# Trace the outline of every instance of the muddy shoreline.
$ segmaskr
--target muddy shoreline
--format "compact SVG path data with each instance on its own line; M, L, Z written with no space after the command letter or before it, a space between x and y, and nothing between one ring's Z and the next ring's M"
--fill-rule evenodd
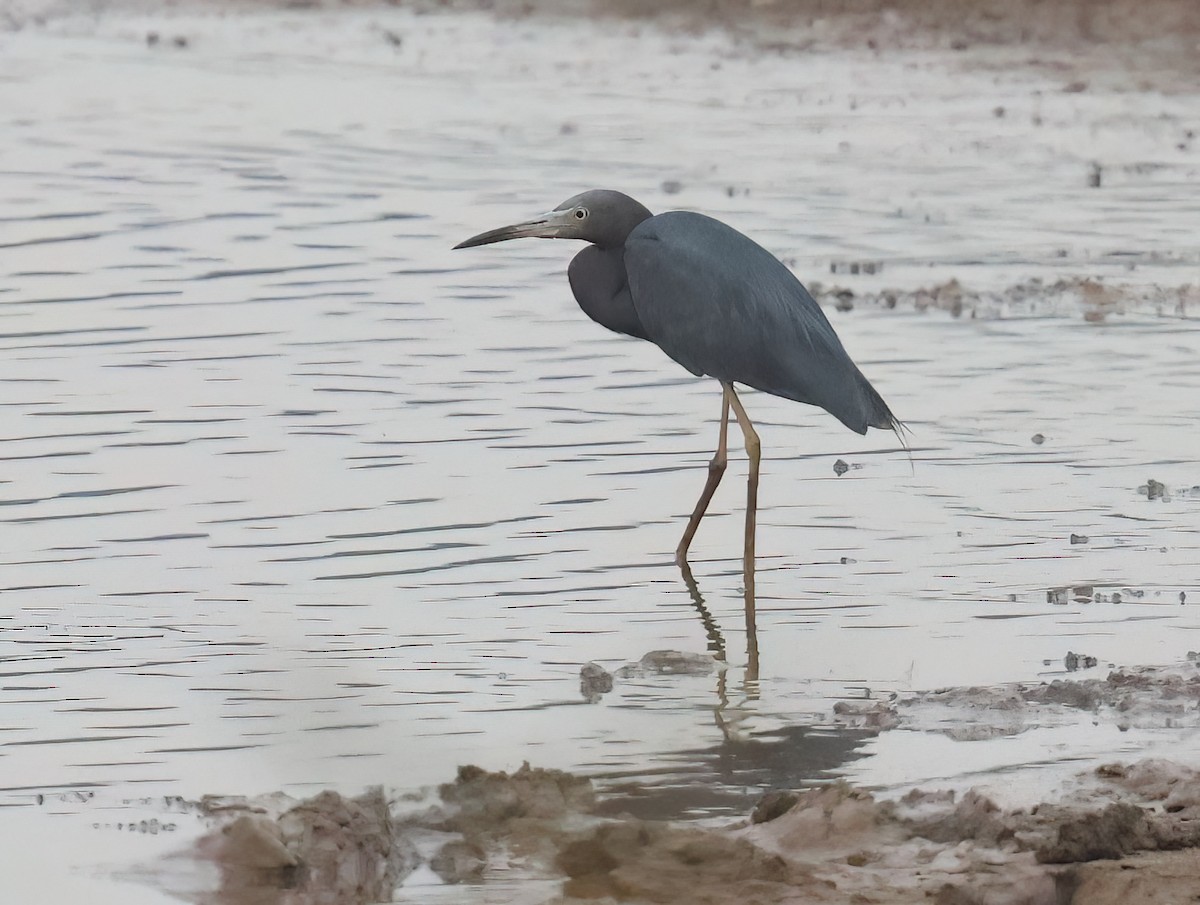
M421 13L488 12L504 18L587 18L650 22L676 29L699 31L715 28L780 49L804 50L819 46L890 48L944 48L959 52L987 46L1021 46L1080 50L1089 46L1115 48L1153 47L1170 55L1169 64L1192 68L1200 36L1200 8L1188 0L1115 0L1103 3L1092 0L846 0L672 0L650 4L629 0L225 0L219 3L196 0L92 0L84 6L64 0L5 0L0 5L0 27L24 27L66 15L210 13L223 14L271 10L290 11L386 10L400 8Z
M512 773L465 766L426 803L388 797L378 788L351 799L330 791L298 803L279 796L256 799L207 798L195 806L214 826L186 855L217 865L222 881L209 902L225 905L275 901L288 903L418 901L431 882L458 888L462 901L484 900L491 884L549 883L562 891L550 898L558 902L734 903L853 902L906 905L933 901L950 905L1055 905L1193 901L1200 853L1200 771L1176 762L1155 758L1107 763L1069 777L1055 795L1016 805L984 788L951 789L930 784L880 795L838 780L801 790L773 789L743 818L703 823L649 820L624 815L585 777L523 765ZM859 718L871 730L944 731L966 743L985 736L962 731L982 722L1014 734L1064 708L1184 729L1197 725L1200 669L1191 662L1167 669L1113 670L1105 679L1061 680L1039 686L948 689L873 708L837 708L835 719Z

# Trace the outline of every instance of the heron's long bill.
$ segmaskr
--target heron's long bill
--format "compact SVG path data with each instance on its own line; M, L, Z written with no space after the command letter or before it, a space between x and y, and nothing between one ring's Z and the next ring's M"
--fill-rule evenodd
M571 210L560 211L556 210L543 214L536 218L523 222L486 231L463 241L453 247L457 249L473 247L526 237L553 238L565 237L567 230L575 225Z

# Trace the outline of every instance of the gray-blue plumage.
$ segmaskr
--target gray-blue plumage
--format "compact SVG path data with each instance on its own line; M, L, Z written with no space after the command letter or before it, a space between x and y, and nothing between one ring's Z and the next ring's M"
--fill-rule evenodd
M790 270L767 250L730 226L698 213L675 211L654 215L636 200L616 191L594 190L575 196L541 218L483 233L456 246L469 247L525 236L581 239L591 243L571 261L567 274L578 305L591 319L612 330L652 342L694 374L711 376L726 384L740 383L779 396L823 408L859 434L871 427L900 431L901 423L847 354L825 314Z
M852 430L864 434L868 427L897 430L899 424L884 401L849 357L824 312L789 269L759 244L722 222L697 213L675 211L652 216L647 212L617 247L588 246L575 257L568 270L571 288L583 312L611 330L653 342L691 373L749 386L775 395L824 408Z
M624 261L632 303L649 338L673 359L696 375L707 375L728 383L741 383L775 395L823 408L860 435L870 427L893 429L896 421L886 404L849 357L821 308L786 266L748 237L719 221L695 212L668 212L643 221L626 239Z
M641 339L653 341L646 331L631 296L625 261L625 246L605 249L590 244L575 256L568 268L568 279L574 295L581 308L591 319L613 331Z
M463 248L523 237L582 239L590 244L571 261L567 274L578 305L590 318L611 330L652 342L694 374L712 376L722 383L722 410L718 448L709 466L709 478L676 551L676 561L685 571L688 548L726 467L727 421L731 407L745 436L749 467L744 565L748 626L752 620L756 511L761 442L733 386L739 383L779 396L823 408L860 435L872 427L900 432L902 425L847 354L828 319L804 287L782 262L743 234L705 215L676 211L655 216L639 202L617 191L595 190L575 196L542 217L478 234L455 247Z

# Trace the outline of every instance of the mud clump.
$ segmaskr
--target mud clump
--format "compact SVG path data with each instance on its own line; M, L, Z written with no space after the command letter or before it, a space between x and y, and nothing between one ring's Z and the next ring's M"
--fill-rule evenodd
M216 864L220 872L220 887L215 897L216 902L294 905L312 905L365 903L389 899L397 884L420 863L414 846L400 833L382 791L377 788L352 799L327 790L272 817L254 805L223 807L215 812L234 819L198 840L195 854Z
M344 890L347 898L355 897L365 900L378 896L381 891L394 889L400 878L415 867L415 850L398 833L391 816L387 800L379 788L357 798L347 799L335 792L326 791L285 812L278 821L284 844L297 855L308 883L316 888Z
M1036 727L1066 723L1083 711L1124 728L1175 728L1200 725L1200 664L1191 662L1177 666L1112 670L1104 679L1058 679L1038 685L1016 683L990 687L956 688L919 693L890 705L896 714L895 725L904 728L939 732L957 740L973 740L1017 734ZM1094 657L1069 653L1063 664L1067 670L1092 668L1097 663ZM843 718L835 707L835 723Z
M430 861L430 867L445 883L454 884L466 882L477 882L482 880L487 861L486 853L481 846L462 840L452 840L441 847Z
M351 800L330 791L270 816L271 804L223 803L210 810L229 822L201 841L207 855L222 867L222 888L210 901L227 905L346 905L391 899L397 883L420 862L414 842L422 833L440 844L428 864L446 883L488 883L490 865L500 864L508 886L524 879L562 880L561 905L624 901L679 905L874 903L878 905L1114 905L1118 902L1191 900L1147 897L1159 876L1170 890L1194 889L1200 833L1200 771L1163 760L1108 764L1081 777L1071 795L1030 808L1006 809L978 790L916 789L891 802L841 782L802 791L777 791L764 796L750 819L717 827L627 818L596 818L592 783L564 772L523 767L511 774L464 766L455 781L440 787L441 804L421 815L397 822L378 789Z
M752 824L767 823L783 815L798 803L800 799L799 793L788 790L774 790L767 793L758 801L753 810L750 819Z
M866 839L877 835L890 816L890 809L882 808L869 793L857 790L842 781L829 786L801 793L796 804L771 825L767 831L773 839L774 846L793 852L809 852L854 847Z
M998 290L974 290L953 279L941 284L909 290L887 289L876 292L855 292L844 287L811 282L809 289L818 301L841 311L851 297L855 306L879 307L887 309L910 308L920 312L944 312L955 318L982 319L1001 319L1009 317L1081 316L1086 322L1103 323L1111 316L1134 314L1155 316L1184 317L1200 303L1200 291L1193 285L1147 287L1103 282L1091 278L1071 277L1048 282L1035 278ZM1034 443L1043 442L1045 437L1034 435Z
M1058 825L1054 842L1038 848L1036 855L1040 863L1070 863L1119 858L1127 854L1157 848L1156 840L1143 809L1128 803L1114 803L1098 813L1085 813L1065 820Z
M702 654L671 650L648 651L637 663L627 665L615 671L618 678L639 678L657 675L676 675L699 676L708 675L725 666L710 654Z
M1167 813L1175 813L1194 808L1200 817L1200 771L1162 759L1152 758L1131 765L1109 764L1099 767L1096 774L1111 783L1135 793L1151 801L1160 802Z
M956 805L954 792L914 790L898 802L879 801L867 793L842 783L800 794L800 800L777 820L744 831L763 849L781 855L792 867L793 875L805 878L801 896L794 888L787 897L759 899L764 902L846 903L867 902L890 905L925 903L997 903L1053 905L1056 881L1051 868L1040 866L1028 852L1021 851L1014 841L1017 818L1002 811L987 798L971 791Z
M1169 502L1171 498L1168 487L1163 483L1155 479L1150 478L1145 485L1141 485L1138 489L1139 493L1150 501L1158 500L1165 502Z
M927 817L915 816L905 820L905 824L914 834L934 842L956 844L965 840L969 840L990 846L997 847L1014 839L1017 828L1016 822L1007 816L991 799L973 789L968 791L952 809L935 808L933 814Z
M590 703L596 703L605 694L613 690L613 675L600 665L590 661L580 669L580 693L582 698Z
M1078 868L1072 875L1073 897L1069 900L1072 905L1132 905L1136 903L1171 905L1196 901L1200 863L1200 852L1193 849L1188 851L1147 853L1118 861L1094 862Z
M797 885L811 878L778 855L768 853L746 839L698 828L678 827L669 824L635 820L603 825L563 847L556 864L567 877L563 892L568 899L613 899L620 901L726 903L747 898L778 902L794 892Z
M899 702L895 709L899 726L938 732L959 741L973 741L1019 734L1036 724L1035 717L1023 695L1021 686L1009 685L996 687L976 687L954 688L921 693Z
M1069 672L1073 672L1083 669L1095 668L1098 664L1097 658L1089 655L1069 651L1064 658L1064 668Z
M1027 702L1045 704L1058 704L1082 710L1094 710L1105 700L1107 689L1104 681L1085 681L1055 680L1028 690L1023 695Z
M1053 63L1052 71L1062 76L1062 91L1073 94L1090 88L1094 68L1102 71L1114 58L1144 77L1165 66L1187 74L1196 71L1195 42L1200 23L1192 0L1060 0L1048 3L1037 0L859 0L853 3L834 3L824 0L669 0L651 4L635 0L412 0L404 5L419 14L480 9L500 18L529 18L649 21L669 31L688 34L724 28L756 52L790 54L820 48L865 48L875 54L904 49L949 50L966 59L1003 47L1028 49L1032 65ZM231 0L221 6L233 9L322 10L380 7L384 0ZM70 0L26 0L0 19L0 31L71 10ZM118 0L92 0L88 9L118 6ZM121 5L136 9L146 6L146 0L121 0ZM1081 58L1073 66L1063 61L1066 56Z
M777 790L764 795L748 818L715 826L597 815L597 796L590 779L524 764L511 774L467 765L438 790L439 802L399 820L379 789L353 800L329 791L299 804L288 799L207 799L200 810L225 824L201 840L198 854L219 864L221 889L207 901L217 905L352 905L406 896L401 880L424 861L445 883L562 882L561 905L624 901L677 905L730 905L734 903L833 905L856 902L890 905L1110 905L1127 902L1190 901L1200 860L1200 770L1167 760L1147 759L1134 763L1110 763L1076 777L1065 794L1029 807L1006 807L982 790L914 789L896 800L881 799L841 781L805 790ZM1153 725L1200 725L1200 664L1193 660L1175 667L1112 670L1104 679L946 689L902 700L840 702L834 720L881 732L899 726L969 739L1021 732L1054 719L1077 720L1081 710L1098 719ZM675 658L656 651L642 662L669 666Z
M881 701L863 702L839 701L833 706L834 723L841 727L856 728L879 732L894 728L899 725L900 721L896 708L889 703Z
M706 676L725 668L725 664L709 653L696 653L674 650L658 650L648 652L637 662L624 665L611 673L595 662L585 663L580 670L580 695L587 703L595 703L614 689L614 678L625 679L635 679L662 676Z
M512 832L514 825L523 822L546 823L560 821L571 815L591 813L595 806L595 793L590 780L558 770L535 768L526 763L514 773L490 772L475 766L460 766L456 781L439 786L439 796L453 811L438 827L460 833L469 840L493 837Z

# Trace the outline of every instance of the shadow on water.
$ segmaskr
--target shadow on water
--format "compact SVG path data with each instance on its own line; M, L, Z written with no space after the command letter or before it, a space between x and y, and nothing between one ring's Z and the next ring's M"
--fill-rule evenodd
M863 756L861 746L876 733L864 730L789 726L762 732L745 732L741 726L751 717L760 698L758 645L752 582L747 582L744 598L748 655L740 682L731 694L729 668L720 668L715 679L713 715L721 740L712 746L678 751L663 757L666 762L659 770L639 771L637 781L609 784L605 780L617 780L617 773L594 776L607 787L599 812L605 815L628 815L645 819L666 819L724 812L745 813L763 793L773 789L796 789L821 781L844 764ZM710 653L723 664L728 664L726 641L689 565L680 566L686 588L704 629Z
M644 819L671 819L708 814L747 813L763 793L775 789L799 789L828 779L830 774L850 762L866 756L861 747L876 734L863 729L837 729L791 726L747 737L725 732L721 741L713 746L678 752L669 759L678 765L665 768L673 774L669 782L657 783L643 779L630 783L606 782L610 777L598 776L606 790L597 813L607 816L625 814Z

